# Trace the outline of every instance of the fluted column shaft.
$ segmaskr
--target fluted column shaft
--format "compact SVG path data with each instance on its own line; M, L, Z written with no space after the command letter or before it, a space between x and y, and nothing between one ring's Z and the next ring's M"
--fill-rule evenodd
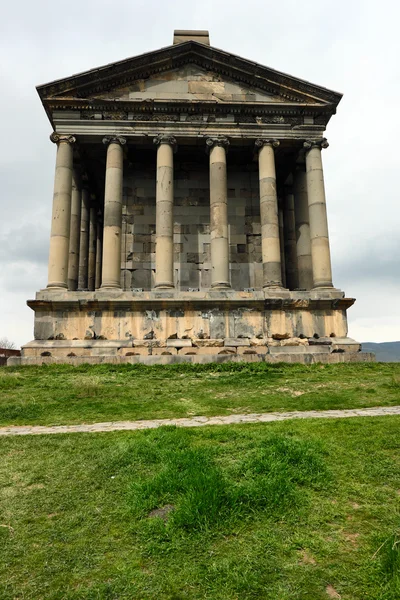
M72 291L76 290L78 286L79 266L80 233L81 223L81 188L80 175L78 169L73 169L72 184L71 207L70 232L69 249L68 278L68 289Z
M89 216L89 238L88 261L88 287L89 291L94 291L95 289L96 256L96 249L97 241L96 243L97 231L97 211L95 206L91 206Z
M102 260L102 226L101 219L100 215L98 215L96 227L97 231L96 232L96 257L95 280L95 289L100 288L101 284Z
M312 260L313 278L313 284L314 288L325 287L333 287L327 217L325 191L322 165L321 148L325 148L329 146L325 139L320 142L305 142L306 157L307 186Z
M313 286L313 278L311 248L309 216L307 188L307 181L305 165L299 165L294 172L294 179L295 211L296 233L296 247L298 266L299 289L311 290Z
M211 288L230 288L229 263L229 247L228 224L227 195L227 175L226 152L229 142L227 138L222 137L220 138L208 138L206 142L209 150L210 172L210 239L211 261Z
M284 245L286 268L286 285L291 291L299 288L298 275L295 222L294 196L291 187L286 186L284 190L284 209L283 213L284 223Z
M158 145L157 152L156 206L156 262L155 287L160 288L174 288L174 282L173 222L174 192L174 180L173 157L176 141L174 137L161 135L153 139L154 143Z
M53 133L50 138L53 142L57 144L57 152L53 198L52 219L50 244L48 270L48 281L47 288L68 288L68 268L71 206L72 184L73 154L72 144L76 141L73 136L65 136Z
M90 196L88 188L84 187L82 190L81 199L81 210L80 233L79 267L78 290L88 290L88 260L89 238L89 224Z
M282 287L281 261L279 231L279 222L277 196L274 148L278 146L279 142L275 140L263 140L261 139L256 141L256 146L259 150L258 154L259 162L260 208L262 245L263 277L263 287Z
M121 246L122 212L123 174L123 146L126 142L125 138L119 137L107 137L102 140L108 146L107 151L105 189L104 214L103 248L102 269L102 288L121 288L121 277L120 273L121 267Z

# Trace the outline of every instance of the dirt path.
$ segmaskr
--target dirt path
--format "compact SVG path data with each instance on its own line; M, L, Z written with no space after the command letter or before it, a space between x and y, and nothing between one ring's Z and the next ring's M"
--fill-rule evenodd
M336 410L308 411L297 411L282 413L276 413L249 414L209 417L201 417L170 419L160 419L136 421L121 421L97 423L54 426L14 426L0 427L0 436L75 433L101 432L151 429L163 426L192 427L199 427L213 425L222 425L246 423L264 423L294 419L329 418L368 417L395 415L400 415L400 405L390 407L382 407Z

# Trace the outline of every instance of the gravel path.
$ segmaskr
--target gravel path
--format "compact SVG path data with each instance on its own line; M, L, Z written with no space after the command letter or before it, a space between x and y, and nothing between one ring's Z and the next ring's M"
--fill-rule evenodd
M190 418L143 420L139 421L121 421L97 423L54 426L14 426L0 427L0 436L30 435L95 432L124 431L131 431L157 428L163 426L192 427L199 427L213 425L222 425L246 423L260 423L280 421L292 419L327 418L370 417L393 415L400 415L400 405L390 407L380 407L338 410L306 411L297 411L282 413L271 413L249 414L209 417L202 416Z

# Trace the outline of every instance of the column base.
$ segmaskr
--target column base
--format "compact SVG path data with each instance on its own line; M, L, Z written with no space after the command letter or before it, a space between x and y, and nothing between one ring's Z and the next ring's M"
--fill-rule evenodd
M216 282L211 284L211 288L212 290L219 289L231 289L231 286L229 282Z
M315 286L314 284L312 289L336 289L333 285L332 283L324 282L321 283L316 285Z
M55 282L53 283L49 283L46 287L47 290L53 290L51 289L58 290L67 290L68 288L67 284L66 284L59 282Z
M99 292L101 290L122 290L121 285L105 284L99 288ZM89 290L87 291L95 291L93 290L87 289Z
M161 283L156 283L154 287L156 289L174 289L175 287L173 283L167 282L159 282Z

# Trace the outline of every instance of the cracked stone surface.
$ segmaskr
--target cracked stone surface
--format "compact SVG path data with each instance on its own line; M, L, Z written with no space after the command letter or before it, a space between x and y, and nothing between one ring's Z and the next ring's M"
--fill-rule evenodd
M262 423L298 419L326 418L330 419L358 417L370 417L400 415L400 406L392 406L390 407L379 407L337 410L307 411L260 413L208 417L200 416L189 418L144 420L138 421L121 421L84 424L49 426L14 426L0 427L0 436L30 435L101 432L120 431L131 431L158 428L164 426L191 427L200 427L214 425L223 425L247 423Z

